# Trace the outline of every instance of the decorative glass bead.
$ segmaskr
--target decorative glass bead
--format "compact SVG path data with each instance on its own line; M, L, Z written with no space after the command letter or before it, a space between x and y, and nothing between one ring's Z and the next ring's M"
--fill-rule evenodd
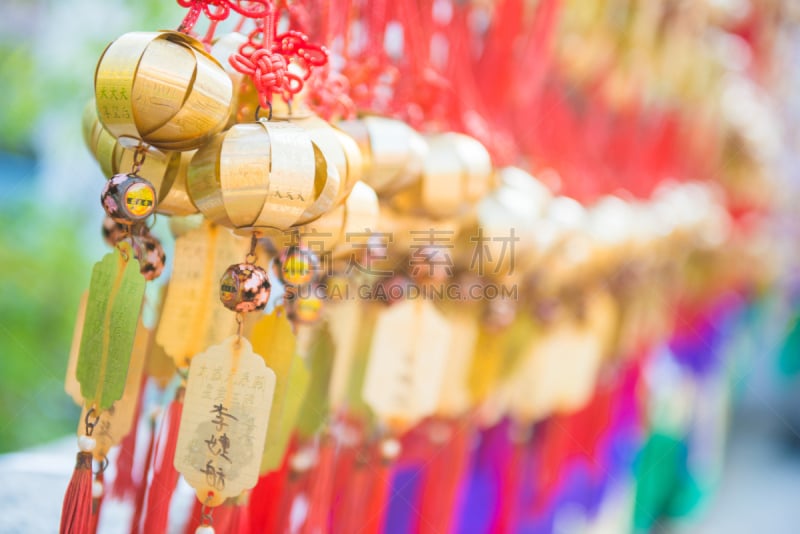
M127 226L118 222L107 216L104 219L102 225L102 233L104 241L110 246L114 247L123 239L127 236L128 232Z
M292 246L285 251L280 260L280 267L279 272L282 282L290 286L301 286L314 282L319 271L319 260L315 253L303 246Z
M157 199L155 190L151 183L141 177L131 174L117 174L106 183L101 195L101 203L106 212L114 221L124 224L128 224L146 219L155 209Z
M148 233L147 234L133 237L133 242L134 254L140 264L140 271L146 280L151 281L159 277L163 270L166 262L166 257L162 246L159 240Z
M317 296L316 291L309 291L308 294L302 295L287 293L285 303L288 318L293 322L305 324L312 324L316 322L320 319L323 305L323 300Z
M264 309L269 299L271 287L265 270L252 264L246 263L230 265L223 275L220 281L220 298L223 304L230 310L244 313Z

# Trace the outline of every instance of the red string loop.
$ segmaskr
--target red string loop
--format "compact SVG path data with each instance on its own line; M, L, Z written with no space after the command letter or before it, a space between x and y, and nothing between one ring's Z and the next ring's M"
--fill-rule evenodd
M323 46L308 42L308 37L304 34L295 30L291 30L277 36L272 49L288 58L294 57L302 61L305 72L302 79L307 80L310 76L312 69L316 67L321 67L327 64L328 60L328 54L327 49Z
M188 8L189 12L184 19L179 27L178 31L187 33L191 31L197 22L201 13L205 14L208 19L214 22L218 22L226 19L230 12L229 6L225 0L177 0L178 4L183 7Z
M232 10L246 18L262 18L270 12L271 6L270 0L176 0L179 5L190 10L179 27L179 31L187 33L191 31L198 20L201 13L204 13L207 18L213 22L219 22L226 19Z

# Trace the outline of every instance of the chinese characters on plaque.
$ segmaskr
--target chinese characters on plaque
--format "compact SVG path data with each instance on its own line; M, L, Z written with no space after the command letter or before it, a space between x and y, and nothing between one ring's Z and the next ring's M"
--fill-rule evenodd
M175 459L175 467L196 491L199 499L211 507L220 504L228 497L235 497L254 486L258 478L276 379L274 372L266 366L262 357L254 353L249 340L233 336L192 358L188 378Z

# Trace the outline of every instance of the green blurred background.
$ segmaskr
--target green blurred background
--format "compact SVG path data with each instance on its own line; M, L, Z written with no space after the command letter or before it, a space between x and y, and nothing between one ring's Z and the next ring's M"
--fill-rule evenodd
M184 12L173 0L48 0L4 0L0 24L0 187L0 404L0 452L33 446L74 430L79 410L62 390L78 299L87 286L92 263L101 257L105 250L100 233L102 211L98 199L102 175L84 146L81 136L81 112L93 93L93 75L96 62L108 42L124 32L145 28L176 28Z

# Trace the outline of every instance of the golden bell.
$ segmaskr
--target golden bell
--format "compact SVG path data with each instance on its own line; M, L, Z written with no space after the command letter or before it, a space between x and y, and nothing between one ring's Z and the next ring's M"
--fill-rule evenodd
M487 150L480 142L469 136L457 133L445 133L426 137L429 149L425 157L421 179L408 188L396 194L391 200L392 205L401 212L416 213L438 218L456 216L467 210L490 190L493 175L491 159Z
M594 250L594 263L593 267L597 272L611 273L615 270L626 255L630 256L632 232L638 224L633 221L633 206L620 198L612 196L603 196L587 210L586 225L586 234L591 238Z
M304 102L302 94L299 94L289 103L279 95L273 95L270 113L273 121L290 121L306 130L314 144L319 148L326 160L327 165L335 167L339 177L333 176L327 181L324 189L320 194L320 198L332 198L332 202L326 203L320 200L316 208L311 210L305 219L310 220L321 215L333 205L341 204L347 197L356 182L361 179L363 168L362 156L358 145L354 139L315 114ZM246 78L237 82L238 78L231 74L235 84L239 83L239 89L236 93L239 122L247 122L253 118L258 105L258 95L250 81ZM267 111L261 110L261 115L267 115Z
M91 99L86 105L82 118L82 131L84 140L88 149L98 163L103 174L108 177L117 173L114 169L113 161L114 159L114 152L117 145L117 141L100 123L97 116L97 110L95 100Z
M423 137L402 121L374 116L368 116L357 120L342 121L336 126L354 138L361 151L364 161L362 180L381 196L388 196L411 185L418 180L423 170L424 162L428 149L427 143Z
M477 203L475 220L464 225L459 234L454 251L455 264L468 266L469 270L488 276L506 277L523 271L542 254L542 250L548 246L547 240L552 236L552 225L545 224L544 217L552 200L551 192L532 175L516 167L506 167L498 171L499 185Z
M338 187L339 177L335 166L328 165L325 157L304 129L290 122L278 121L260 121L253 123L237 124L224 133L218 135L196 153L189 166L187 186L189 194L194 203L205 216L216 223L244 231L281 231L312 220L331 208L334 198L329 192L328 184L332 182Z
M330 183L330 194L334 195L333 204L337 205L343 202L347 197L355 184L361 179L363 170L363 162L360 150L355 140L346 133L334 127L329 123L316 115L309 113L303 116L292 120L306 130L315 144L320 148L328 163L336 168L340 179L335 190Z
M96 137L101 126L97 118L96 105L94 98L89 100L84 108L81 124L82 128L82 135L86 146L94 156L94 147L96 143Z
M99 120L105 128L125 146L134 146L142 142L166 150L189 150L199 147L226 125L229 117L232 99L232 81L216 60L204 50L201 43L183 33L167 32L135 32L126 34L111 43L100 58L95 75L95 95Z
M335 208L315 221L299 228L300 233L307 244L316 251L330 252L333 259L350 257L366 250L366 246L373 234L377 229L379 217L379 205L376 193L367 185L362 182L357 182L343 204Z
M554 292L569 285L582 278L592 263L596 250L595 244L586 232L588 215L586 209L574 199L558 195L548 203L545 215L538 223L537 231L533 233L537 256L537 265L545 275L541 283L544 290Z

